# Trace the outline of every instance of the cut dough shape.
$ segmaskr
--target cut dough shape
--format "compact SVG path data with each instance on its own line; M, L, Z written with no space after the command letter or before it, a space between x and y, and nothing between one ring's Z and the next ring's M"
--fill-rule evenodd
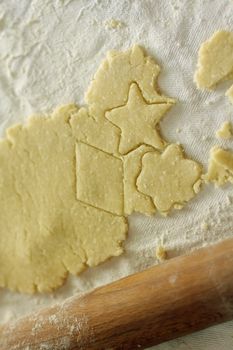
M218 31L207 41L202 44L199 51L198 56L198 63L197 70L195 73L194 79L196 83L198 88L205 88L209 89L215 87L215 85L228 76L232 74L233 70L233 33L225 31Z
M119 147L119 151L121 154L125 154L135 149L142 144L146 144L154 146L155 148L162 149L165 145L165 141L160 137L157 126L159 122L166 112L172 107L172 103L167 103L157 104L159 103L149 104L145 101L137 84L132 84L129 91L129 97L126 105L114 109L106 113L106 118L121 129L121 134Z
M123 182L123 165L122 160L83 143L78 143L76 147L76 163L77 185L77 199L80 200L97 208L105 210L118 215L122 215L124 211Z
M70 123L72 127L73 133L77 140L93 146L101 150L111 154L118 154L118 149L120 137L120 132L118 128L111 123L105 118L100 118L97 120L90 116L86 108L81 108L71 118Z
M75 111L74 106L67 106L55 111L51 117L44 117L31 118L26 126L18 125L8 129L6 139L0 141L0 280L0 286L19 291L31 293L37 290L41 292L49 291L63 284L68 272L78 274L87 266L95 266L112 256L116 256L122 253L121 243L126 237L127 227L125 219L78 202L76 196L75 151L75 142L69 122L72 115Z
M95 75L86 94L85 99L89 107L90 114L96 118L104 117L105 112L114 108L125 105L127 103L129 88L133 81L137 83L143 93L144 98L150 103L175 103L175 100L159 94L156 90L156 82L161 69L151 57L145 55L141 47L136 44L133 48L125 52L111 51L107 53L107 58L102 63Z
M155 207L150 197L138 191L136 185L136 181L139 174L141 170L141 163L143 155L146 153L154 150L152 147L144 145L131 152L123 158L124 168L124 210L126 215L129 215L134 212L139 212L144 214L151 215L155 212Z
M231 122L227 121L225 121L221 126L221 127L216 133L217 138L228 139L230 139L233 135L233 131Z
M193 160L185 159L183 151L179 145L171 144L165 150L162 154L156 151L145 154L142 159L142 170L137 180L137 186L139 191L152 197L156 208L162 213L166 213L173 207L175 207L180 210L184 204L195 196L194 184L197 183L201 176L201 166Z
M203 177L206 182L211 182L215 183L216 186L221 186L229 182L233 183L233 152L225 150L219 147L214 147L211 149L208 170L207 175L206 173Z

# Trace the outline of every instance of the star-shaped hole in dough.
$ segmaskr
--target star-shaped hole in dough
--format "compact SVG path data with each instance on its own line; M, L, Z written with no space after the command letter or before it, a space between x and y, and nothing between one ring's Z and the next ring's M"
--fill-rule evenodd
M138 189L143 193L151 196L157 209L161 212L166 213L173 207L181 208L183 204L193 198L196 192L195 184L197 183L201 176L201 166L196 162L189 159L185 159L182 148L176 144L170 144L161 155L158 151L146 153L142 160L142 170L137 180Z
M121 135L119 147L119 152L122 154L126 154L139 146L143 144L151 145L158 149L163 149L165 145L165 141L160 137L157 125L166 112L172 107L173 103L152 104L148 104L143 97L140 90L137 85L138 84L133 83L130 88L129 92L128 101L126 105L114 109L105 113L106 118L121 129Z

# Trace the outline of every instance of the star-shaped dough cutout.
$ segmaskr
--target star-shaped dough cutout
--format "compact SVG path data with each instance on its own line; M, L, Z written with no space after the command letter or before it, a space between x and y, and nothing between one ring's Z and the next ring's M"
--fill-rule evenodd
M193 197L197 191L196 185L200 179L202 171L201 167L197 162L185 158L182 148L176 144L170 144L162 154L156 151L147 153L143 156L142 163L142 170L137 180L137 186L139 191L152 197L156 208L161 212L166 213L173 207L181 209L183 205Z
M110 111L106 112L106 118L121 129L121 137L119 147L119 152L122 154L126 154L139 146L143 144L151 145L158 149L163 149L166 143L159 134L158 127L157 125L166 112L172 107L173 103L161 103L148 104L143 97L140 90L137 85L138 84L133 83L130 88L128 100L126 105L114 109Z

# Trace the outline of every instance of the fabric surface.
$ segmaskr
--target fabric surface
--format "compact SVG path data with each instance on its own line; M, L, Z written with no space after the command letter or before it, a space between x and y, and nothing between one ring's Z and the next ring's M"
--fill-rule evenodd
M206 169L210 147L217 145L233 149L233 141L220 141L215 138L215 132L225 120L233 120L233 107L224 95L231 82L222 83L214 92L203 92L196 89L193 79L199 45L219 29L233 30L233 2L225 0L143 0L57 0L53 1L47 0L10 0L0 2L0 117L2 136L6 127L18 122L26 121L28 115L35 112L49 112L58 105L71 102L83 104L85 91L95 71L109 49L125 50L137 42L146 48L162 67L159 84L164 93L178 100L176 106L171 109L161 124L162 133L169 142L180 142L184 147L188 155L201 162ZM167 250L170 258L232 236L233 185L218 189L209 184L181 211L174 211L167 219L158 215L150 217L135 214L130 217L130 233L125 245L125 254L98 267L85 272L79 277L70 277L65 285L53 295L30 296L20 295L3 290L0 291L0 321L4 322L46 305L54 303L74 294L82 293L157 263L155 256L156 247L162 243ZM233 322L229 322L152 348L156 350L220 350L228 350L233 348L233 340L232 336ZM110 19L120 20L121 25L112 29Z

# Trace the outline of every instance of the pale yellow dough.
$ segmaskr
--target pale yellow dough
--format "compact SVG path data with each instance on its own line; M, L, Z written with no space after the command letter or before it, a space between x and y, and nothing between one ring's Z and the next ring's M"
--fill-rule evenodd
M123 27L124 26L123 22L120 21L113 18L104 22L105 26L109 29L118 29Z
M226 96L227 96L232 104L233 104L233 84L226 92Z
M160 136L157 128L159 122L166 112L172 107L172 103L158 103L150 104L145 101L137 84L134 83L130 86L127 104L121 107L115 108L108 112L106 112L106 118L121 129L121 135L119 149L120 154L125 154L135 149L143 144L153 145L156 148L160 149L164 148L165 142Z
M70 105L59 108L50 116L45 117L39 116L31 118L26 126L19 125L8 129L6 139L0 141L0 286L23 292L49 291L61 285L68 273L77 274L87 267L96 265L113 256L119 255L123 252L122 243L126 239L127 223L125 217L133 212L152 214L158 209L161 213L166 213L173 208L180 208L194 196L201 170L200 166L193 161L185 159L181 148L176 145L170 145L162 139L159 133L159 121L176 101L159 94L156 84L160 69L153 59L145 55L141 47L135 46L130 50L123 52L113 52L109 53L94 77L86 95L87 106L80 109L75 105Z
M215 87L219 82L227 80L233 80L233 33L226 31L218 31L207 41L202 44L199 51L198 56L198 62L197 69L194 76L194 80L196 83L198 88L203 89L210 89ZM233 105L233 85L227 90L226 95Z
M80 273L86 266L95 266L112 256L116 256L122 253L121 243L126 237L127 227L125 219L89 206L87 206L76 200L75 142L69 122L72 115L75 110L72 105L55 111L51 117L45 118L39 117L30 119L25 127L18 125L8 130L6 139L0 142L0 264L0 286L23 292L48 291L62 285L68 271L74 274Z
M166 261L167 256L167 252L163 246L160 245L156 247L156 250L155 255L158 261L163 262L165 259Z
M175 103L174 99L161 95L156 89L156 82L160 72L160 68L154 60L150 57L145 55L141 47L136 44L133 48L125 52L111 51L107 53L107 58L104 60L94 76L94 78L90 85L86 94L86 101L89 107L90 114L98 119L104 116L106 112L114 108L125 105L127 103L130 85L135 82L143 93L143 96L148 103Z
M207 41L202 44L199 51L198 58L198 65L197 70L194 78L198 88L213 88L218 83L233 72L233 33L225 31L218 31Z
M225 150L219 147L213 147L210 153L210 156L208 170L207 174L203 176L204 180L215 183L216 186L221 186L229 182L233 183L233 152Z
M76 146L76 153L77 199L93 206L110 212L119 215L124 215L123 178L123 165L122 160L115 157L83 143L78 143Z
M85 143L93 146L101 150L111 154L118 154L118 149L120 137L120 130L105 118L98 118L98 120L88 114L88 110L85 108L80 108L72 117L70 122L72 127L73 132L77 140L81 141Z
M94 146L109 153L117 155L120 135L120 129L115 126L105 118L106 112L112 111L115 108L126 105L128 100L130 87L133 82L137 84L146 102L151 103L169 103L160 108L164 110L163 115L175 102L175 100L160 94L156 84L160 71L158 64L150 57L145 55L143 49L136 44L133 48L124 52L113 51L107 52L107 57L102 63L96 73L89 87L85 97L88 106L88 110L81 108L77 116L78 120L75 131L78 138L84 142ZM158 147L162 147L163 142L158 135L153 142L154 145L158 144ZM158 108L157 121L161 113ZM147 138L151 138L151 131ZM154 133L156 133L155 124L154 126Z
M217 138L228 139L230 139L233 135L233 130L231 122L227 121L225 121L221 126L221 127L216 133Z
M124 206L125 204L124 210L126 215L129 215L134 212L138 212L143 213L149 215L153 214L156 210L152 200L150 197L138 191L136 184L137 178L141 170L142 164L141 165L143 155L148 152L155 151L152 147L144 145L131 152L123 158L124 168Z
M147 153L143 156L142 163L142 170L137 180L137 186L139 191L150 196L153 200L156 208L162 213L166 213L173 207L179 209L195 195L194 184L200 179L201 173L201 167L195 162L185 158L182 148L178 145L170 144L161 155L158 151Z

